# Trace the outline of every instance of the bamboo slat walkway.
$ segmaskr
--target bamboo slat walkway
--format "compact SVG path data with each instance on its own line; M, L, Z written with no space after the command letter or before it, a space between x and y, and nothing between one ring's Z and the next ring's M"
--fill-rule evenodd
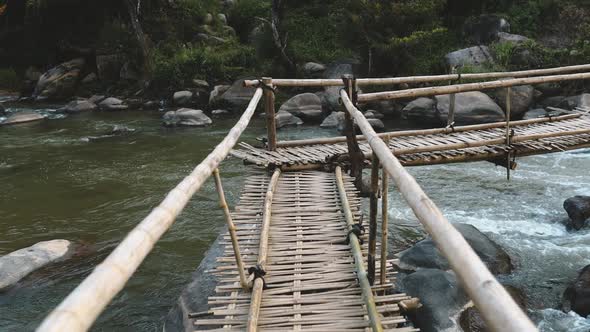
M510 128L513 130L512 143L510 147L504 143L506 139L505 122L498 123L493 129L494 124L485 125L489 128L469 130L469 126L455 127L453 131L429 134L413 134L419 131L414 131L400 134L392 133L389 146L404 166L411 166L489 160L504 158L510 151L515 157L540 154L590 147L590 115L580 113L576 115L551 118L547 118L545 122L529 123L524 121L512 123ZM249 163L263 167L274 166L299 166L306 165L310 168L338 160L338 156L347 156L348 150L346 142L339 143L281 147L273 151L257 148L245 143L240 143L241 149L232 150L231 154ZM367 141L360 141L359 145L363 153L367 156L371 154L371 149Z
M370 324L357 278L351 246L346 243L348 230L334 173L315 171L281 173L272 199L268 255L265 268L266 274L257 331L370 331ZM242 331L246 330L251 304L251 292L242 289L229 236L225 234L225 254L219 258L214 273L218 280L216 295L209 298L209 312L196 314L195 326L197 330ZM257 262L264 202L271 177L261 173L257 173L247 178L239 203L232 215L236 227L245 267L254 266ZM411 298L403 294L390 294L384 291L392 287L393 278L388 274L385 284L376 283L373 287L374 298L384 331L418 331L407 325L399 310L398 303ZM357 222L361 219L361 201L349 176L345 176L345 187L352 212ZM367 254L366 235L364 235L363 256Z

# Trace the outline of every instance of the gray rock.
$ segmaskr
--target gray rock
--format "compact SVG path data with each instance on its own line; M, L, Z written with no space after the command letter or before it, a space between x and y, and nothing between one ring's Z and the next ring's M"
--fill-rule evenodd
M577 107L590 109L590 94L586 93L580 95L569 97L566 99L569 107L571 109L573 109Z
M454 274L436 269L422 269L402 279L400 285L403 291L410 296L419 298L422 306L415 311L415 319L416 327L425 332L454 331L458 325L455 317L456 317L469 300L467 295L460 286Z
M53 99L61 99L71 97L75 91L80 77L80 74L86 64L83 58L79 58L61 64L49 70L40 77L34 91L33 96L38 99L42 99L46 98Z
M590 196L575 196L565 200L563 204L564 208L568 214L570 221L569 225L576 230L578 230L585 226L587 222L590 217Z
M434 99L423 97L421 97L409 103L403 108L402 112L402 116L412 122L422 125L437 125L441 124L436 108L436 103Z
M485 14L468 20L467 20L463 28L464 35L468 42L476 44L486 44L495 40L499 32L510 32L510 24L503 18L496 15Z
M321 74L322 73L326 70L326 66L322 64L313 62L308 62L304 64L303 69L304 72L307 76L314 77Z
M190 104L193 94L191 91L178 91L173 94L173 101L175 105L177 105L181 106Z
M77 113L96 110L98 108L97 105L87 100L74 100L67 104L62 110L67 113Z
M541 108L538 108L527 111L524 115L523 118L523 120L525 120L539 118L548 116L547 115L547 113L545 109Z
M576 279L568 286L563 295L562 304L562 309L566 312L572 310L583 317L588 317L590 314L590 265L586 265L581 271Z
M304 93L295 96L291 98L280 107L279 112L288 112L302 119L307 122L320 122L322 119L322 105L321 100L316 94L310 93Z
M192 83L194 87L206 90L208 90L210 87L209 83L207 81L199 79L194 79L193 78Z
M534 100L534 88L530 85L524 85L518 86L511 87L511 119L521 119L526 112L528 111ZM506 101L507 89L499 89L491 93L497 103L503 110L507 110Z
M554 96L560 94L563 90L559 83L541 83L543 84L539 84L535 85L535 88L541 92L543 96Z
M384 117L397 117L402 116L402 111L405 106L396 100L379 100L377 101L373 101L365 105L370 109L376 110L378 112L384 115Z
M301 119L294 115L288 112L280 111L275 115L275 123L277 128L281 128L289 126L296 126L301 125L304 123Z
M114 81L118 80L122 68L125 62L125 57L121 54L109 54L105 55L96 55L96 63L98 76L101 80L106 81Z
M176 111L169 111L164 114L163 119L164 125L169 126L206 126L212 124L212 120L201 110L198 110L186 108L183 108Z
M226 110L221 109L217 109L215 110L214 110L210 113L214 116L226 116L231 114L232 113Z
M448 66L451 67L462 66L466 65L473 66L480 66L485 64L494 63L493 58L488 47L486 46L475 46L473 47L467 48L459 50L449 53L445 56L445 60Z
M329 65L326 69L323 76L327 79L341 79L343 75L353 74L353 65L349 63L335 63ZM330 111L338 111L342 109L342 107L339 103L340 96L339 92L342 88L337 86L335 87L324 87L325 94L324 95L326 105Z
M464 224L454 224L455 228L459 231L493 274L508 274L512 271L513 266L509 255L498 245L472 225ZM430 238L417 243L412 247L400 253L399 267L402 269L413 271L423 268L433 268L443 270L449 270L450 266L447 260L441 254L434 243Z
M543 107L554 107L570 109L572 105L571 106L568 100L568 97L562 96L551 96L538 101L538 106Z
M227 106L229 110L237 112L243 112L247 106L255 92L255 89L242 86L244 80L238 80L232 84L230 88L222 94L220 98L220 102Z
M90 73L83 78L81 82L83 84L88 84L96 82L98 79L98 75L97 77L96 73Z
M344 112L339 111L341 112L333 112L327 117L324 120L320 125L321 128L338 128L338 130L342 130L344 128L345 122L345 116Z
M456 94L455 101L455 114L454 118L457 125L463 125L504 121L505 117L503 110L488 96L481 92L466 92ZM437 104L437 110L439 118L442 123L447 123L447 119L449 110L449 95L435 96Z
M375 131L380 132L385 130L385 126L383 122L379 119L373 118L366 119Z
M126 105L122 100L112 97L110 97L103 100L99 103L98 104L99 109L102 111L117 111L124 110L128 109L128 105Z
M529 38L521 35L507 33L505 32L498 32L497 35L497 41L500 43L507 43L515 45L521 44L526 42L530 40Z
M0 292L14 285L30 273L43 267L49 264L66 258L71 252L72 245L70 241L64 240L53 240L40 242L32 246L18 250L4 256L0 257Z
M369 110L365 112L364 115L367 119L373 118L376 119L383 119L384 117L385 116L377 111L373 110Z
M459 317L459 322L463 332L482 332L489 331L487 324L481 315L478 309L474 306L470 306L461 313ZM504 287L518 305L526 312L525 296L522 290L510 285L504 285Z
M88 97L88 101L92 103L97 104L101 102L106 99L106 96L102 95L94 95L89 98Z
M137 130L136 129L128 127L124 125L114 125L110 132L109 131L108 135L117 136L122 136L131 134L135 132Z
M209 106L214 105L220 102L221 98L221 96L232 86L228 85L216 85L210 93L209 100Z
M4 121L0 123L0 125L13 125L18 124L38 121L46 119L44 118L46 117L42 115L33 111L24 111L20 112L14 113L7 117Z

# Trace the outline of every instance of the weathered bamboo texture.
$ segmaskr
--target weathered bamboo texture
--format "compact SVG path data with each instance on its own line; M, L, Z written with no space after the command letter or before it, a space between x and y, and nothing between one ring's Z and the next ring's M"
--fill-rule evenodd
M278 181L279 177L281 173L280 169L276 169L274 172L267 190L263 207L263 218L261 228L258 253L257 266L263 270L265 270L268 253L269 255L268 241L271 223L272 213L272 206L274 194ZM260 310L264 281L262 278L256 278L253 285L248 319L247 330L249 332L256 332L258 327L258 321Z
M282 173L275 188L272 203L265 281L267 288L263 291L258 322L258 331L313 331L317 332L356 331L367 331L371 326L360 286L357 281L355 257L346 241L348 228L335 174L317 171ZM212 273L216 280L215 295L209 297L209 310L198 314L191 314L197 329L211 331L245 331L248 323L252 294L241 287L231 244L231 236L226 233L221 240L225 247ZM252 174L247 177L237 206L232 214L246 266L255 266L258 261L264 205L271 176L261 172ZM409 301L410 297L404 294L384 294L384 290L391 289L393 280L391 262L387 263L386 284L373 286L374 297L384 330L401 332L416 331L413 327L404 327L407 323L400 313L400 302ZM343 185L354 223L359 222L362 214L361 201L349 175L342 175ZM360 236L365 241L361 248L363 261L367 258L367 234Z
M371 187L369 209L369 253L367 262L368 266L367 270L368 274L368 279L371 285L374 285L375 280L376 256L377 230L377 225L379 186L380 162L376 155L373 155L371 169L371 181L370 183Z
M277 133L275 119L275 95L272 89L272 78L264 77L262 80L266 87L264 93L264 104L266 119L268 146L268 150L273 151L276 149L277 139Z
M438 130L413 131L417 135L407 136L405 132L400 135L391 134L391 140L388 145L404 166L411 166L489 160L506 159L508 152L513 153L518 157L584 148L590 146L590 115L580 113L560 117L546 118L541 121L518 121L510 122L510 127L514 134L511 139L511 146L506 146L506 122L483 125L456 127L454 132L445 133ZM267 151L255 148L245 143L240 143L241 149L232 151L232 155L262 167L277 165L287 169L322 169L326 163L337 161L341 158L345 161L348 151L345 143L302 146L279 148L271 154ZM358 144L365 157L370 159L372 151L368 143L364 141ZM468 128L483 128L485 129L464 130Z
M220 174L218 169L214 169L214 176L216 187L218 194L220 202L220 206L223 210L231 240L238 272L240 279L240 283L243 289L249 289L249 285L247 280L239 246L238 239L236 232L236 228L233 222L225 196L221 180Z
M377 135L361 112L356 109L345 93L341 92L341 96L346 110L352 115L361 130L368 139L369 144L395 183L404 198L435 243L443 255L449 262L452 269L461 281L462 285L479 310L487 324L493 331L512 331L517 332L538 331L533 324L507 292L498 282L463 237L442 214L437 207L424 192L415 180L405 169L387 146Z
M579 65L532 70L505 72L474 73L468 74L429 75L425 76L398 77L392 78L361 78L356 81L359 86L376 85L388 85L422 83L447 81L460 79L471 80L496 79L513 77L515 78L537 76L590 71L590 63L583 65ZM344 83L339 79L273 79L273 85L277 86L296 87L340 86ZM259 80L246 80L243 85L254 87L259 85Z
M181 182L171 191L167 195L160 205L153 210L141 223L137 225L115 249L58 307L54 309L38 328L37 331L70 331L87 331L112 298L118 293L151 250L160 237L168 230L193 195L211 175L212 173L227 156L247 126L262 95L262 89L258 88L243 115L220 144Z
M385 100L423 97L449 94L493 89L524 85L529 85L567 81L590 79L590 73L579 73L577 74L572 74L534 77L509 79L484 82L461 84L446 86L419 88L395 91L391 91L363 94L358 95L358 103L380 100Z
M384 168L382 171L382 191L381 195L382 203L382 209L381 246L380 271L381 278L379 282L384 285L386 281L385 278L386 265L388 254L388 198L389 184L387 172Z

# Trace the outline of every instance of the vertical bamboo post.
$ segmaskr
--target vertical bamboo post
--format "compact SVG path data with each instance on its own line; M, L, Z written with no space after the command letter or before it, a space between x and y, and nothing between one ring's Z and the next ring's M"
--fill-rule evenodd
M350 163L350 175L355 179L354 182L355 186L358 190L362 190L362 164L364 161L364 156L359 146L355 132L354 121L348 112L345 112L345 129L344 129L347 140L348 151ZM347 95L354 105L356 105L357 97L357 92L356 79L351 75L343 75L342 78Z
M506 90L506 144L509 149L510 149L511 141L510 129L511 107L511 87L507 87ZM510 178L511 164L511 151L509 150L507 154L507 161L506 165L507 173L507 179L509 182Z
M369 235L368 268L368 278L370 285L374 285L375 277L376 249L377 227L377 220L379 176L380 162L375 152L372 156L371 183L370 201L369 222Z
M268 77L263 77L261 82L265 85L264 94L264 103L266 118L268 146L268 150L272 151L276 150L277 139L275 119L275 95L272 89L272 78Z
M381 246L380 269L380 282L383 286L386 282L386 267L388 252L388 186L388 175L385 169L383 167L382 172L382 190L381 194L382 204L382 229ZM384 140L389 145L389 137Z
M449 95L449 111L447 121L447 127L452 127L454 124L455 103L456 96L455 93ZM458 72L457 71L456 67L452 67L452 74L456 74ZM450 85L454 84L451 80Z
M220 176L219 170L216 168L214 171L215 184L217 189L218 194L220 203L220 206L223 210L225 217L231 240L235 258L239 273L240 283L243 289L246 290L249 288L248 282L246 277L243 263L240 252L239 245L236 232L236 228L233 222L225 197Z

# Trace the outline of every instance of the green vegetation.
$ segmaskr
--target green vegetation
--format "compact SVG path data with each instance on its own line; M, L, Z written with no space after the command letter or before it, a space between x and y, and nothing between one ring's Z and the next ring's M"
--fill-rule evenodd
M22 81L16 71L12 68L0 68L0 89L17 90L21 88Z

